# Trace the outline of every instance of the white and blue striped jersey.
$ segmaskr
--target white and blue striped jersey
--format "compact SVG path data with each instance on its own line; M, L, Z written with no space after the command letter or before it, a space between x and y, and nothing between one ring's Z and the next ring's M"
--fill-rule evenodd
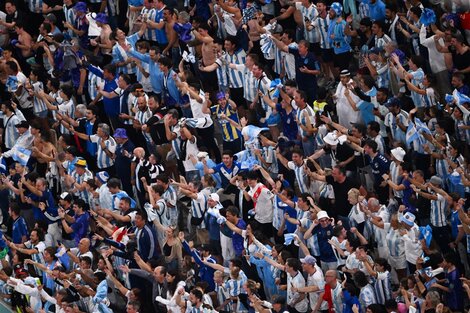
M146 108L148 109L144 111L138 110L134 118L141 124L139 125L144 125L153 115L149 108ZM149 133L144 131L142 131L142 133L144 137L147 142L152 142L152 139Z
M227 68L228 73L229 85L230 88L241 88L244 86L243 83L244 79L242 71L235 69ZM246 54L244 50L243 49L239 49L232 54L226 53L224 56L227 64L233 63L234 64L244 64L246 59Z
M155 22L159 22L155 20L156 16L156 10L152 8L153 9L148 9L144 7L141 12L141 15L144 19L144 17L151 21ZM143 36L144 40L155 41L157 40L156 35L156 29L149 28L148 27Z
M430 87L431 88L426 88L426 93L425 95L421 95L423 104L425 108L436 106L438 102L436 98L436 94L434 88Z
M114 165L114 159L107 155L105 151L101 146L102 138L100 138L97 134L89 136L90 141L94 143L97 143L97 165L99 169L104 169L110 167ZM109 136L108 139L104 140L104 145L105 143L106 150L113 154L115 153L117 145L116 142L113 137Z
M264 74L260 79L256 79L255 84L257 91L261 92L264 95L269 95L269 98L271 98L270 94L270 90L271 80L267 77ZM260 97L261 105L264 110L266 113L265 119L269 118L272 115L273 111L272 107L264 100L264 97Z
M44 101L38 97L36 96L34 96L33 103L33 110L35 114L42 112L47 111L47 107ZM36 92L44 89L43 87L43 83L39 81L37 82L31 82L33 89Z
M116 42L112 49L113 64L119 63L120 62L124 62L128 60L128 56L126 50L119 45L120 44ZM117 69L117 73L128 74L135 74L136 72L136 68L135 63L133 66L133 63L129 63L124 66L118 66ZM126 45L128 44L127 39L125 43Z
M373 304L377 303L377 302L375 294L373 287L369 284L368 284L362 288L360 292L359 299L361 306L361 307L366 308L370 305Z
M323 18L319 16L318 17L313 25L314 26L316 27L320 37L320 45L321 49L331 49L331 42L328 35L328 31L330 23L329 13L328 15L327 13L326 18Z
M29 10L34 13L42 13L43 1L44 0L29 0L27 1Z
M3 136L5 146L7 149L11 149L15 144L15 143L19 136L18 130L15 126L20 123L20 119L18 117L14 112L10 117L3 115L3 120L4 132Z
M67 115L72 118L74 118L75 109L75 105L72 99L65 101L57 105L58 108L58 112L63 115ZM62 123L60 126L60 130L62 134L70 134L70 132Z
M253 72L249 69L247 68L245 64L236 64L236 69L243 72L244 80L243 89L244 87L244 98L248 101L250 102L255 101L254 100L257 95L257 79L253 76Z
M93 179L93 174L87 169L85 169L85 172L81 175L80 175L74 170L71 174L72 178L74 179L77 184L81 184L86 181ZM86 201L89 197L89 192L85 189L82 191L78 191L74 193L74 195Z
M178 211L176 206L177 198L177 192L174 187L171 184L165 191L162 196L162 197L166 202L168 208L170 220L171 225L177 225L178 217Z
M306 245L309 249L312 255L319 257L321 253L318 241L318 237L316 233L310 237L310 238L306 240ZM306 228L310 228L313 222L310 218L304 218L300 220L299 218L298 218L301 222L302 227ZM301 211L302 210L297 210L299 217L299 211Z
M225 89L223 88L228 88L229 86L229 80L228 73L225 56L225 51L221 58L216 59L215 63L218 65L216 72L218 80L219 86L222 87L218 89L223 90Z
M281 74L282 70L282 55L283 51L281 51L278 47L274 45L273 49L274 51L274 72L278 74Z
M302 15L303 24L304 26L304 39L311 43L315 43L319 42L319 35L316 27L310 30L307 29L307 21L314 24L318 15L318 12L315 5L313 3L308 7L303 6L301 2L296 2L296 9L300 11Z
M100 86L104 86L104 80L100 77L96 75L91 71L88 71L88 88L87 86L88 93L91 99L94 100L98 95L97 87Z
M289 161L288 164L288 168L294 171L297 183L299 188L302 194L303 193L308 192L308 183L309 179L307 173L304 168L305 167L306 161L304 160L301 165L296 165L293 161Z
M386 239L389 250L390 256L394 257L395 258L405 258L405 244L403 238L400 233L398 229L397 230L392 228L389 223L385 223L384 226L387 231Z
M63 5L63 10L65 17L65 21L70 24L72 25L76 25L77 16L76 15L75 11L73 10L73 6L69 7L68 7L65 5ZM76 37L75 33L71 30L69 30L71 29L67 30L68 34L72 37Z
M409 70L407 73L412 74L413 78L411 79L411 83L419 88L423 88L423 84L424 76L425 76L424 71L420 68L415 71ZM422 100L422 96L416 92L415 91L411 91L411 97L415 106L415 107L420 108L425 106L425 105Z
M308 116L310 124L315 126L315 113L313 109L310 105L307 104L305 108L303 109L298 108L296 104L294 102L291 104L295 104L296 110L296 116L298 123L302 124L303 126L307 127L307 121L306 117ZM299 124L299 134L303 137L307 137L309 136L308 132L302 129Z
M402 183L403 178L400 172L401 170L401 164L397 164L396 162L391 162L389 167L390 173L390 178L392 182L398 185ZM401 190L393 190L394 196L399 198L403 198L403 191Z
M272 224L275 229L278 230L281 226L282 222L284 218L284 214L285 210L288 206L283 202L281 200L278 196L275 196L274 200L273 213L273 220Z
M46 245L43 240L39 242L35 245L33 245L31 241L26 241L25 243L24 241L24 246L28 249L35 249L39 252L31 255L32 260L40 264L45 264L44 258L43 254L46 248ZM39 276L40 275L42 274L42 270L41 270L37 267L35 267L38 272Z
M437 193L434 194L437 196L437 200L431 200L431 205L430 222L432 226L439 227L443 227L447 225L447 202L445 198L441 195Z
M401 142L406 145L406 130L404 131L397 125L396 121L396 117L393 113L389 112L385 117L384 123L386 127L389 127L392 135L393 140ZM398 114L399 120L400 118L400 123L407 127L408 125L408 114L406 111L402 110Z
M207 203L208 198L206 194L201 191L197 193L197 199L192 199L191 204L191 216L196 218L200 218L204 216L205 212L208 208ZM203 219L201 224L196 227L204 229L206 228L205 224L205 220Z
M278 172L278 162L275 150L272 146L262 147L262 155L266 162L267 163L271 165L266 169L269 173L273 174L277 174Z
M377 276L374 280L374 286L377 303L381 304L385 304L385 301L391 299L392 297L391 276L389 271L384 271L386 272L377 272Z
M225 287L224 285L216 285L215 288L215 292L216 292L219 305L222 305L230 296L229 292L228 291ZM229 312L232 310L229 302L226 305L222 307L222 311Z
M282 66L288 79L295 80L296 76L295 58L293 54L287 52L281 51ZM288 46L290 47L297 47L297 43L293 43Z
M117 16L119 13L119 1L117 0L108 0L106 1L106 5L107 15L110 16Z

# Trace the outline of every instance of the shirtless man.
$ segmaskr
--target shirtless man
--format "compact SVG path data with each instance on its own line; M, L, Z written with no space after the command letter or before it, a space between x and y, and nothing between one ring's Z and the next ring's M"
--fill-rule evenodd
M214 40L209 34L209 28L208 24L204 23L199 25L197 29L193 31L195 38L200 42L202 42L201 55L202 53L202 66L206 67L214 64L216 60L217 56L217 48L214 42ZM201 72L201 80L203 83L203 90L210 92L217 90L218 86L217 75L215 71L211 72Z
M112 58L111 54L112 48L114 44L112 40L111 41L111 36L112 30L108 23L107 18L105 14L100 13L95 20L97 25L101 30L100 36L96 39L91 39L90 42L91 45L100 49L102 54L111 58Z
M168 44L162 52L164 55L168 55L172 60L175 67L180 62L180 55L179 40L178 36L176 32L173 28L176 20L176 16L175 11L171 8L165 7L163 11L163 19L165 23L165 28L166 36L168 40Z
M26 32L22 24L23 23L17 22L15 28L15 30L18 36L18 41L14 45L12 41L12 43L15 47L21 50L21 54L25 59L30 57L33 53L32 52L32 39L31 35Z
M57 154L57 151L54 145L49 140L47 134L41 134L40 137L34 139L32 151L32 154L36 159L38 163L38 169L40 168L46 172L50 165L55 166L55 158Z

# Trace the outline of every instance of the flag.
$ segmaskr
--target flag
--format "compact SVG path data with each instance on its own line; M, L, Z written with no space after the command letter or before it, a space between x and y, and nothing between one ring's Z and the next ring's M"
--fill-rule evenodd
M406 132L406 144L409 145L414 141L418 139L420 135L419 134L414 124L413 123L409 123L408 128Z
M23 166L27 166L26 165L28 162L31 155L31 150L21 147L17 147L14 152L12 156L13 160L17 161L18 162Z
M470 97L466 96L466 95L461 93L455 89L453 93L453 97L456 101L456 103L461 105L465 103L470 103Z
M272 80L270 86L270 92L272 97L275 98L279 98L280 94L280 93L279 89L283 87L283 86L280 79L276 78L277 79Z
M422 132L427 133L431 135L432 134L431 132L425 123L422 122L419 118L415 118L414 122L416 126L418 132Z
M274 46L274 44L269 34L263 34L260 36L261 40L260 39L261 46L261 50L263 54L269 54L271 50Z
M432 237L432 230L431 226L428 225L424 227L419 227L420 233L418 239L420 240L424 239L426 243L426 246L429 247L431 243Z
M284 234L285 241L284 244L285 246L289 246L293 241L296 246L299 246L299 244L295 242L295 237L296 239L297 235L293 233L291 234Z

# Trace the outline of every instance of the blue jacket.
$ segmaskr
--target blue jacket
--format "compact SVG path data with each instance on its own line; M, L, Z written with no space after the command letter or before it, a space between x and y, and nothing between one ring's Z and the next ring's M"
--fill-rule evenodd
M183 242L183 247L186 252L191 254L196 263L199 267L199 276L202 281L206 281L209 284L208 291L214 291L215 288L214 275L215 270L213 268L206 266L203 262L201 258L195 249L191 249L186 241ZM216 260L211 257L209 257L207 261L211 263L216 264Z

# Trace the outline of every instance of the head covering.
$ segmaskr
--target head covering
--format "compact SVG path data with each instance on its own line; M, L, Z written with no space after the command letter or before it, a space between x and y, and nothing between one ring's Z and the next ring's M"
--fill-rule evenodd
M28 129L30 125L29 124L27 121L24 120L14 126L17 128L24 128Z
M217 193L213 193L209 195L209 199L211 199L217 203L220 203L220 198L218 194Z
M60 198L61 200L72 201L73 197L72 199L72 195L67 192L64 192L60 194Z
M83 13L87 11L87 7L85 2L77 2L73 8L74 10L79 12L83 12Z
M81 158L80 158L76 161L75 166L77 166L86 167L87 165L87 163L85 159Z
M400 219L400 221L412 227L414 224L415 219L415 215L409 212L406 212Z
M99 13L99 15L98 13L95 19L95 21L103 24L107 24L108 23L108 19L107 15L103 13Z
M201 244L200 249L202 251L206 251L210 252L211 250L211 249L210 245L206 244Z
M432 176L429 181L432 184L437 186L441 186L442 182L442 179L439 177L435 175L436 176Z
M317 261L316 258L310 255L309 255L304 258L302 258L301 257L300 262L304 264L315 265Z
M325 218L329 218L328 213L325 211L321 211L317 213L317 219L319 220Z
M392 149L391 152L392 156L400 162L403 162L404 158L404 157L406 154L405 150L403 148L399 147Z
M351 75L349 71L350 70L345 69L340 72L340 76L349 76Z
M342 5L338 2L333 2L330 8L330 9L334 11L336 15L337 16L341 16L343 9Z
M216 95L216 99L218 100L225 99L225 93L222 91L218 92Z
M119 138L126 139L128 138L126 130L123 128L117 128L114 133L113 137L115 138Z
M109 174L105 171L101 171L96 174L96 176L101 183L105 183L107 182L109 178Z
M208 153L209 152L201 151L199 153L198 151L197 158L199 159L203 158L207 160L209 156Z
M384 103L385 107L390 108L388 107L396 106L401 107L401 103L400 99L396 97L393 97L389 99Z
M329 145L330 145L334 146L338 144L338 139L336 133L337 132L329 132L324 138L323 136L323 141Z
M242 134L244 137L248 137L246 139L246 143L250 143L257 138L262 131L266 131L270 129L266 127L261 128L253 125L248 125L242 128Z
M78 152L75 146L68 146L67 148L66 146L65 152L74 155L72 156L76 156L78 153Z

